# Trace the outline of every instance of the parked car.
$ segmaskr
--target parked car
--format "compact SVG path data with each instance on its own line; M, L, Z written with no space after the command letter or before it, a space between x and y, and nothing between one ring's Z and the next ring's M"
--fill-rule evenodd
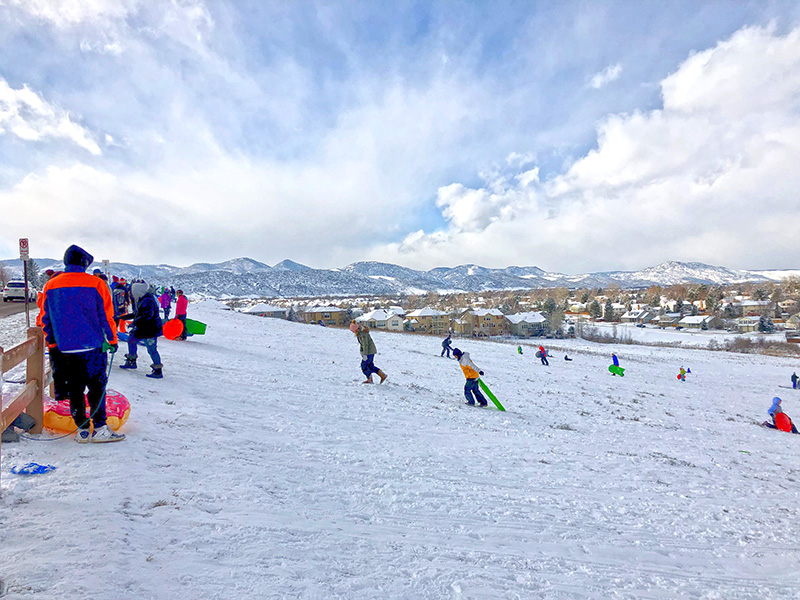
M3 290L3 301L6 302L16 300L25 301L25 281L14 281L9 281ZM28 291L28 301L35 302L37 298L37 293L35 289L29 286Z
M645 328L645 325L642 323L638 323L640 324L636 324L636 327L641 328Z

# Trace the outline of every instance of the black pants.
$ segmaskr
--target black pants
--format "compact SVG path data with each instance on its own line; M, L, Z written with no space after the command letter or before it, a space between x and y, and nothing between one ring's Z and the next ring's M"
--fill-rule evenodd
M187 338L186 321L187 315L185 314L181 314L183 315L176 315L176 318L182 322L183 328L182 333L176 339L184 340Z
M65 371L69 393L71 415L78 428L88 428L89 424L85 409L85 403L88 399L91 419L96 429L106 424L105 390L107 382L107 355L102 349L98 348L87 351L76 353L61 353L62 365ZM88 392L85 399L84 394L88 387Z
M55 391L55 400L58 401L69 399L69 391L64 362L63 355L56 347L49 350L49 356L53 379L53 383Z

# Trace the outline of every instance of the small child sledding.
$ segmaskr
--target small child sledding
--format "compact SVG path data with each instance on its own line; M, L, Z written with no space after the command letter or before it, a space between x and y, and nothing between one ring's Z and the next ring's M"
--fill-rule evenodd
M612 360L613 364L608 367L609 372L611 372L613 376L619 375L624 378L624 368L620 367L619 360L616 354L612 352Z
M790 418L783 411L780 405L782 401L779 397L774 397L772 405L768 411L769 416L773 419L771 424L768 420L761 424L769 428L774 428L782 431L794 433L800 433Z

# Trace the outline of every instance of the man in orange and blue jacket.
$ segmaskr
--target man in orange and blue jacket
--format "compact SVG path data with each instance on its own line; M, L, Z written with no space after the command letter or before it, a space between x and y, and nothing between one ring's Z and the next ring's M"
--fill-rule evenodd
M64 254L65 272L47 282L42 293L42 323L48 347L55 346L60 354L69 394L71 414L78 428L76 439L79 443L118 441L125 436L114 432L106 426L105 391L107 380L107 358L103 347L106 339L114 352L117 347L117 332L112 301L108 286L104 281L85 272L93 260L92 255L76 245L71 245ZM88 388L87 398L91 412L90 417L94 425L94 434L90 437L88 420L85 409L84 391Z

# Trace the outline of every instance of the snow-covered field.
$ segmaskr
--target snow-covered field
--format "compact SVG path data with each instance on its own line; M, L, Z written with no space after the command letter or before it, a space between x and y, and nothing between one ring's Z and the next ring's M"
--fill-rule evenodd
M755 341L767 340L765 341L786 342L784 333L763 334L756 332L740 334L719 330L703 330L686 328L679 330L672 328L661 329L656 326L647 324L643 329L631 323L622 324L618 323L612 324L599 322L590 324L589 328L596 330L599 334L622 340L628 339L637 344L664 345L671 345L683 348L707 348L712 341L717 343L720 348L727 342L742 338L749 338Z
M386 385L362 386L357 342L349 331L270 320L221 310L210 303L190 306L190 316L209 323L208 335L183 342L160 341L166 379L156 381L114 366L109 386L127 395L133 406L124 443L80 446L71 438L3 445L0 509L0 572L8 598L110 599L377 598L697 599L800 599L800 437L759 427L775 394L783 396L785 412L800 419L800 392L780 388L799 365L789 359L670 348L597 345L575 340L554 342L550 367L541 366L529 346L519 355L514 344L457 340L455 345L469 352L508 411L465 407L461 393L464 379L456 363L439 357L440 339L382 332L372 333L380 353L375 362L390 375ZM0 319L0 345L7 346L24 336L24 315ZM53 473L30 477L13 475L10 468L32 461L58 467ZM619 355L626 377L612 377L607 370L612 349ZM685 384L675 378L681 365L692 368Z

